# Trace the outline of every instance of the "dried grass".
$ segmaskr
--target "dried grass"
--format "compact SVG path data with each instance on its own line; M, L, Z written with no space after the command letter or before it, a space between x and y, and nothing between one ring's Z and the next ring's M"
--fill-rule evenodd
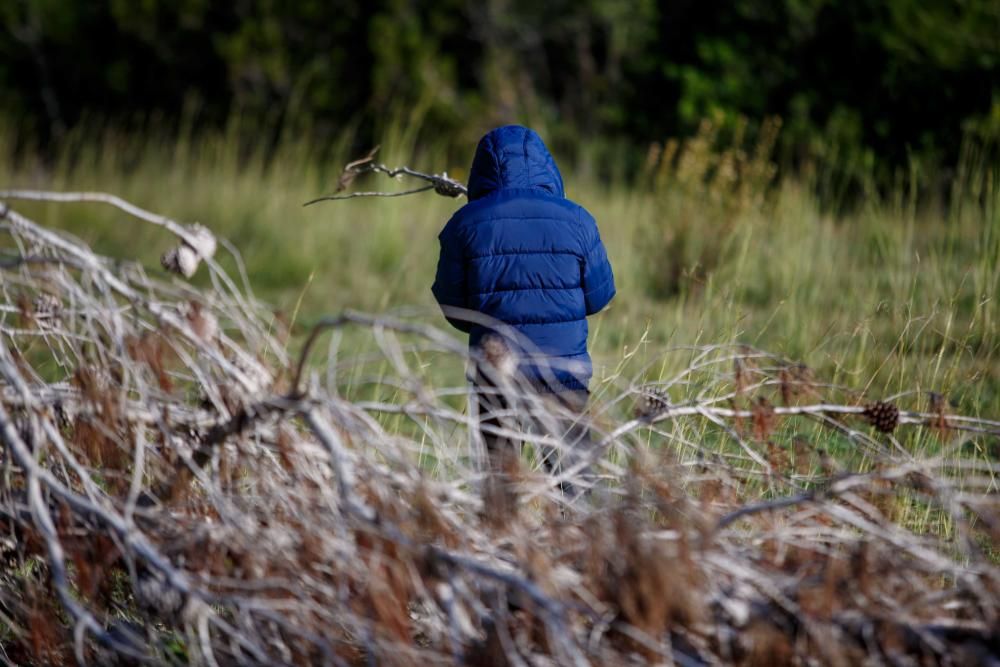
M455 404L463 389L429 386L420 365L465 357L465 344L416 321L348 313L320 322L299 361L291 359L266 312L214 262L215 239L110 197L35 194L39 200L100 200L173 232L212 276L207 290L151 276L137 264L106 258L0 204L4 242L0 361L0 558L0 659L12 664L131 663L262 664L744 664L989 664L1000 651L1000 572L996 566L998 513L995 460L965 456L969 443L995 443L1000 422L949 414L940 400L876 418L883 434L864 423L874 399L819 382L805 367L744 346L710 346L664 351L686 361L674 377L654 387L638 382L606 390L587 414L599 444L590 457L552 476L527 455L486 473L471 418ZM319 385L306 358L320 332L348 326L367 328L384 371L348 393ZM556 407L507 382L508 404L516 407L498 434L558 448L559 431L524 433L519 423L556 424ZM848 470L816 444L816 433L864 453L865 469ZM600 482L585 497L572 501L558 489L585 471L596 471ZM372 363L362 356L339 356L325 362L340 373ZM907 432L939 439L936 447L907 448Z

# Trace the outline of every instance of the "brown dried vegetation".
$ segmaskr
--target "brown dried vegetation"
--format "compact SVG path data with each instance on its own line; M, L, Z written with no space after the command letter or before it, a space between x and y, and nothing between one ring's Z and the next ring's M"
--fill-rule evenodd
M264 324L266 316L246 295L225 288L198 294L189 285L149 279L138 267L100 262L86 249L10 211L9 234L83 269L41 270L27 263L5 275L21 290L11 316L37 321L36 295L74 296L74 315L48 320L47 338L9 336L0 350L0 656L17 664L372 664L736 664L740 665L989 664L1000 651L1000 579L995 559L1000 512L990 477L998 472L995 462L965 459L962 478L952 449L931 456L901 455L893 439L923 427L978 442L996 436L997 422L950 414L939 401L925 414L885 403L833 404L806 368L746 347L704 347L672 386L627 387L594 410L592 461L564 473L575 482L596 477L595 489L573 501L550 475L513 453L488 472L468 453L469 424L459 410L429 389L404 349L442 363L462 360L464 345L416 322L348 314L319 326L368 326L386 369L367 396L329 394L307 378L293 392L281 381L296 365ZM832 429L864 452L868 466L856 470L816 445L819 429ZM507 397L526 412L558 409L524 394ZM558 433L518 433L539 448ZM435 463L420 465L432 445Z

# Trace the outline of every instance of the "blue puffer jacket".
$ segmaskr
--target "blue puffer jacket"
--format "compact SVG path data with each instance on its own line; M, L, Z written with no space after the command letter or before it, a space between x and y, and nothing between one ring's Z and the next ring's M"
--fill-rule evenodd
M441 254L432 291L452 325L470 334L470 345L475 346L490 328L463 320L460 309L475 311L515 328L531 345L520 346L509 340L522 358L520 372L552 390L585 389L591 376L591 362L587 349L588 327L586 317L603 309L615 295L614 277L594 219L584 208L565 198L561 174L544 144L536 132L522 126L504 126L489 132L479 143L471 169L468 186L469 202L454 214L440 234ZM545 383L554 376L556 386Z

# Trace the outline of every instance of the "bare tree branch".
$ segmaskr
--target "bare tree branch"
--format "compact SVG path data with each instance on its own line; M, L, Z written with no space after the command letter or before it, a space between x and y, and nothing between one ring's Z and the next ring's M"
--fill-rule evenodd
M2 660L29 664L167 662L180 645L186 660L208 664L624 664L644 660L691 665L783 656L790 662L883 660L883 656L968 664L996 653L998 568L989 555L1000 519L996 480L1000 465L981 454L1000 433L1000 420L953 414L916 392L880 400L814 378L800 364L739 344L666 349L657 361L664 378L652 384L641 374L604 383L600 399L581 414L551 402L502 369L483 368L506 405L481 416L465 408L465 364L486 362L450 335L416 318L347 312L319 320L294 359L267 329L268 314L249 294L248 279L231 280L206 251L210 234L102 193L0 192L0 232L10 250L0 261L0 618L4 627ZM95 253L79 241L39 224L5 202L21 200L106 203L169 232L210 271L212 285L204 290ZM485 466L476 444L480 431L510 439L513 455L501 470ZM424 178L435 189L451 179L374 164L374 152L345 171L344 188L361 172ZM366 331L357 350L331 344L324 361L313 352L322 334L349 326ZM568 423L590 430L593 446L581 454L570 441ZM447 313L505 331L476 312ZM831 434L843 450L838 460L824 450ZM309 375L326 364L326 387ZM560 488L589 488L578 497Z

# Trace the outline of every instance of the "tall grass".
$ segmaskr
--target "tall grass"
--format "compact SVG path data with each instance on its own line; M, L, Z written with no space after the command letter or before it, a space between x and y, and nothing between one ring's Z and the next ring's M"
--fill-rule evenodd
M611 307L592 321L592 347L597 365L594 388L617 375L645 367L663 347L698 343L744 341L801 360L833 380L882 394L931 389L945 393L965 410L1000 413L1000 306L1000 198L997 169L971 141L955 174L949 207L924 194L911 173L893 191L878 195L873 187L848 216L830 214L814 193L829 189L820 170L776 177L770 154L779 125L766 122L753 143L737 132L723 139L708 121L694 139L651 146L643 173L611 184L579 175L575 164L562 163L568 194L596 215L616 273L619 295ZM110 191L178 219L202 222L240 247L259 297L273 304L278 317L304 327L323 314L349 307L377 311L418 308L430 319L438 317L429 289L437 256L436 233L461 202L425 194L403 199L349 200L302 208L302 202L334 189L341 166L353 158L349 130L335 146L317 147L294 135L258 147L238 121L216 134L73 132L47 161L12 151L17 128L0 130L0 181L4 186ZM161 247L156 230L139 226L101 208L48 208L44 219L75 233L103 253L136 257L155 268ZM452 146L418 141L419 127L405 119L386 125L381 160L465 178L467 163L445 163ZM370 179L362 189L406 186Z
M495 477L476 466L474 424L464 416L463 345L449 344L418 320L442 323L428 289L437 256L436 233L460 202L436 197L352 200L302 208L301 203L334 188L342 164L353 158L350 135L322 151L292 136L267 149L250 146L241 127L198 138L79 133L43 161L13 150L13 133L0 133L0 187L110 191L178 220L202 223L240 248L256 295L273 305L273 316L214 286L192 291L161 271L157 258L178 239L108 207L15 202L4 224L2 437L8 483L0 489L0 545L0 656L56 664L137 649L161 663L228 662L298 662L457 662L500 665L519 651L563 662L609 664L693 655L742 664L855 663L900 651L961 661L993 650L996 609L996 420L1000 413L998 314L1000 231L996 169L970 143L946 208L904 179L897 190L865 198L849 215L830 214L817 171L779 177L770 155L778 125L768 123L753 141L721 137L708 122L694 140L650 146L644 171L632 179L603 183L564 162L569 193L597 216L616 272L620 296L592 322L596 401L581 418L605 443L593 464L603 480L590 498L576 502L540 472L545 431L507 423L527 446ZM386 129L384 161L464 177L463 169L447 163L448 145L422 145L412 124L398 123ZM320 384L301 394L294 363L303 332L320 323L331 348L309 347ZM513 390L510 420L552 421L554 406ZM45 226L69 229L111 260L52 238ZM318 318L345 308L403 312L407 317ZM114 259L140 260L155 280L129 263L109 272ZM102 642L74 642L73 625ZM373 180L354 188L406 187Z

